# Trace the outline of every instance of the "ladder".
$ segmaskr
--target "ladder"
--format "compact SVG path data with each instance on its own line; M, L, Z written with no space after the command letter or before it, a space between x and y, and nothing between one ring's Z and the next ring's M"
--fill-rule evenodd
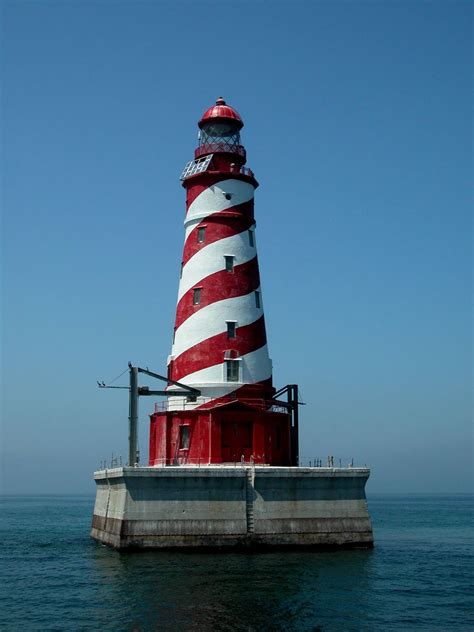
M254 533L254 486L255 474L254 469L254 467L246 468L246 511L247 533Z

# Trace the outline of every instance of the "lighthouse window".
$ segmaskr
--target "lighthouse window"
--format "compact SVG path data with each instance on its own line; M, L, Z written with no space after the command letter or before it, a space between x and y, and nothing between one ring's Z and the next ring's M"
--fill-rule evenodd
M229 382L239 382L239 360L225 360L226 370L226 380Z
M256 308L259 309L261 308L261 302L260 295L260 291L256 290L258 291L255 291L255 300Z
M181 426L180 425L179 447L179 449L189 449L189 426L183 426L185 425Z
M205 239L205 232L206 228L204 227L199 227L197 233L197 239L198 243L204 243Z
M255 245L254 234L252 229L251 228L248 232L249 236L249 243L250 247L254 247Z
M234 321L227 321L227 335L228 339L232 339L236 338L236 322Z
M233 272L234 268L234 256L225 256L225 268L227 272Z
M193 303L194 305L198 305L200 304L201 296L201 289L203 288L194 288L193 293Z

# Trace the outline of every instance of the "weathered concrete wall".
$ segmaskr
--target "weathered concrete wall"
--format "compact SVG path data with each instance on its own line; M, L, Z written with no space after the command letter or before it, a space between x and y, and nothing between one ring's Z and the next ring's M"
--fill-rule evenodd
M281 536L289 543L308 544L316 543L329 545L358 544L369 544L373 542L372 531L365 494L365 484L369 474L369 470L306 468L287 468L283 476L277 469L263 469L255 473L254 525L256 535L270 537L271 541L278 541Z
M370 472L364 468L333 469L325 468L243 467L207 466L200 467L119 468L95 473L97 493L91 534L93 538L117 548L136 547L192 547L309 545L314 546L371 546L373 542L371 525L365 497L365 484Z

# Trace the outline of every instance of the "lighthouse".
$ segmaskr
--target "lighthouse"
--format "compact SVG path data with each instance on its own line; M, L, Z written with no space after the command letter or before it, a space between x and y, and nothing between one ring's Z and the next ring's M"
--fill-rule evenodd
M220 97L199 119L198 146L180 176L186 195L184 222L184 244L181 258L175 319L166 371L159 373L129 364L130 387L99 383L99 388L123 388L129 390L129 453L127 465L118 465L117 458L94 473L97 490L91 532L93 539L118 549L138 548L323 547L372 547L372 530L364 488L371 471L366 467L355 467L352 461L335 467L333 456L301 464L298 452L298 387L294 383L275 389L265 325L263 294L258 265L254 196L258 183L247 163L246 151L241 141L242 117ZM146 466L139 465L137 425L139 397L162 396L150 415L149 458ZM138 384L141 373L164 382L162 391ZM317 446L311 446L311 452L318 455Z
M284 402L276 400L266 333L262 290L258 264L254 196L258 183L252 170L246 166L246 151L241 141L242 119L236 110L219 97L214 105L207 109L199 121L198 145L194 153L194 159L187 163L181 175L182 184L186 191L186 209L184 221L184 244L181 262L178 295L171 353L168 359L168 378L174 383L184 384L201 392L197 398L182 397L179 386L169 385L167 399L158 406L151 417L149 465L166 465L246 462L296 466L297 448L295 385L288 391L292 397Z
M182 183L186 190L185 240L182 258L173 346L169 362L171 378L199 387L204 397L214 404L230 394L264 399L272 396L271 377L271 362L268 355L256 243L254 211L254 192L258 185L252 171L246 167L246 152L240 140L240 131L244 124L236 111L219 98L214 106L208 109L199 122L199 145L195 151L195 159L186 165L182 175Z

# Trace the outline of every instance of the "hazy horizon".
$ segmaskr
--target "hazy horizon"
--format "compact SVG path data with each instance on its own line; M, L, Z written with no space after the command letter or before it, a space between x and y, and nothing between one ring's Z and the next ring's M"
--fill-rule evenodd
M132 362L163 374L170 351L183 240L184 194L178 177L196 147L197 121L218 96L223 96L243 117L242 141L259 184L255 197L256 231L270 357L273 361L275 387L298 382L301 392L300 436L302 463L331 456L372 468L366 493L473 493L471 240L472 124L472 3L240 3L237 11L232 3L3 2L2 7L2 66L1 127L3 142L1 491L10 495L20 492L94 493L93 472L104 459L127 454L127 392L98 390L96 380L110 381ZM142 464L146 464L148 421L155 400L141 397L139 434Z

